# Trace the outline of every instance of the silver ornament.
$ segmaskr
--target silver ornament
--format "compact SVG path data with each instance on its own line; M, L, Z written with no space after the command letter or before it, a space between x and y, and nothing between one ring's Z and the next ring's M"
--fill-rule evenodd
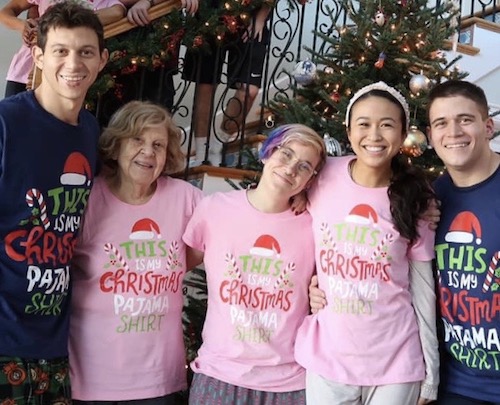
M430 89L431 83L430 79L425 76L426 75L420 74L418 74L413 76L410 80L409 85L411 92L415 95L417 95Z
M333 137L332 137L327 133L325 133L323 137L327 153L330 156L342 156L343 154L342 147L338 140Z
M313 62L308 59L298 62L295 66L292 75L296 82L301 85L309 85L314 81L316 74L317 67Z
M381 27L382 26L385 24L385 16L383 12L382 11L378 11L375 16L375 21L377 25Z

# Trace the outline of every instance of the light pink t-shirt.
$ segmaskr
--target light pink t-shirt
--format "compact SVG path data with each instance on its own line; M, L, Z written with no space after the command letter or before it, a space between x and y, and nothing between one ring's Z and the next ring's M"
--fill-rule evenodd
M186 244L205 253L204 259L208 286L208 308L202 336L203 342L197 357L191 364L193 370L225 382L250 389L275 392L285 392L305 389L305 370L295 362L293 348L297 329L308 312L308 285L314 269L314 249L310 215L306 213L297 216L290 210L280 213L264 213L253 208L246 198L246 191L235 191L228 193L217 193L205 198L197 207L183 237Z
M348 175L348 165L352 157L329 158L309 196L315 238L317 270L320 288L325 291L328 305L316 315L308 316L299 330L295 349L297 361L307 369L332 381L345 384L368 386L421 381L426 376L416 317L412 306L409 288L409 260L428 261L433 258L434 235L425 222L418 229L420 237L413 246L397 232L393 224L386 187L378 188L368 188L357 185Z
M6 80L21 83L27 83L29 75L33 67L33 60L31 54L31 49L23 43L17 53L13 57L9 69L7 73ZM93 10L97 10L110 7L117 5L124 7L122 3L118 0L82 0L82 3L87 2ZM30 4L38 6L39 17L43 15L49 6L58 2L57 1L51 0L27 0Z
M79 400L108 401L153 398L186 389L186 368L181 316L183 302L182 282L186 269L185 255L186 247L182 240L184 230L197 202L201 200L201 191L186 182L166 177L159 178L156 192L148 203L141 205L129 205L119 200L110 192L103 179L98 177L91 192L80 238L74 255L72 273L73 280L72 313L70 323L69 355L73 398ZM61 226L71 226L61 218Z

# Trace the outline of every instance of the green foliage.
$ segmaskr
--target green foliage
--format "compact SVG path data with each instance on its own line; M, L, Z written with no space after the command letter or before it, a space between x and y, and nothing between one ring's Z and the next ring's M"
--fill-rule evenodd
M260 173L262 173L263 165L258 156L257 150L246 145L241 151L243 164L243 168L246 170L253 171L259 173L252 177L244 177L241 181L237 183L232 180L228 178L225 178L225 181L232 187L237 190L240 189L246 189L252 185L257 184L260 179Z
M183 312L183 320L184 340L186 351L186 360L188 364L195 359L199 348L202 342L201 334L206 314L207 300L207 296L206 275L204 269L194 268L186 276L183 283L183 294L185 297Z

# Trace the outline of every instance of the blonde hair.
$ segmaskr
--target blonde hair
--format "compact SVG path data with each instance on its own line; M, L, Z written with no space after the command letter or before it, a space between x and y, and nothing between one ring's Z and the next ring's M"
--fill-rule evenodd
M180 130L174 123L169 113L165 108L147 101L131 101L124 105L114 113L110 120L108 125L104 130L99 140L99 151L101 160L108 170L106 173L110 178L116 176L118 172L117 156L121 145L124 140L139 135L147 128L160 127L165 127L167 134L168 140L165 165L161 174L172 174L182 169L184 164L184 156L181 150L180 143Z

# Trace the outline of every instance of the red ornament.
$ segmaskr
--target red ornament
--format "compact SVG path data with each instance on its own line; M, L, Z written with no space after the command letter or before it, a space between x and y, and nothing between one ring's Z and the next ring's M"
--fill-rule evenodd
M384 65L385 62L386 56L384 52L380 52L378 60L374 63L374 65L377 69L381 69L385 66Z
M130 66L124 67L121 71L121 73L125 75L134 73L136 72L138 68L137 64L131 64Z
M224 15L222 18L225 25L231 33L236 33L238 30L238 24L237 20L234 16L228 15Z
M199 35L195 37L193 41L193 47L196 48L200 47L203 43L203 37L200 35Z
M337 103L339 102L341 97L338 91L334 91L330 96L330 98L333 102Z

